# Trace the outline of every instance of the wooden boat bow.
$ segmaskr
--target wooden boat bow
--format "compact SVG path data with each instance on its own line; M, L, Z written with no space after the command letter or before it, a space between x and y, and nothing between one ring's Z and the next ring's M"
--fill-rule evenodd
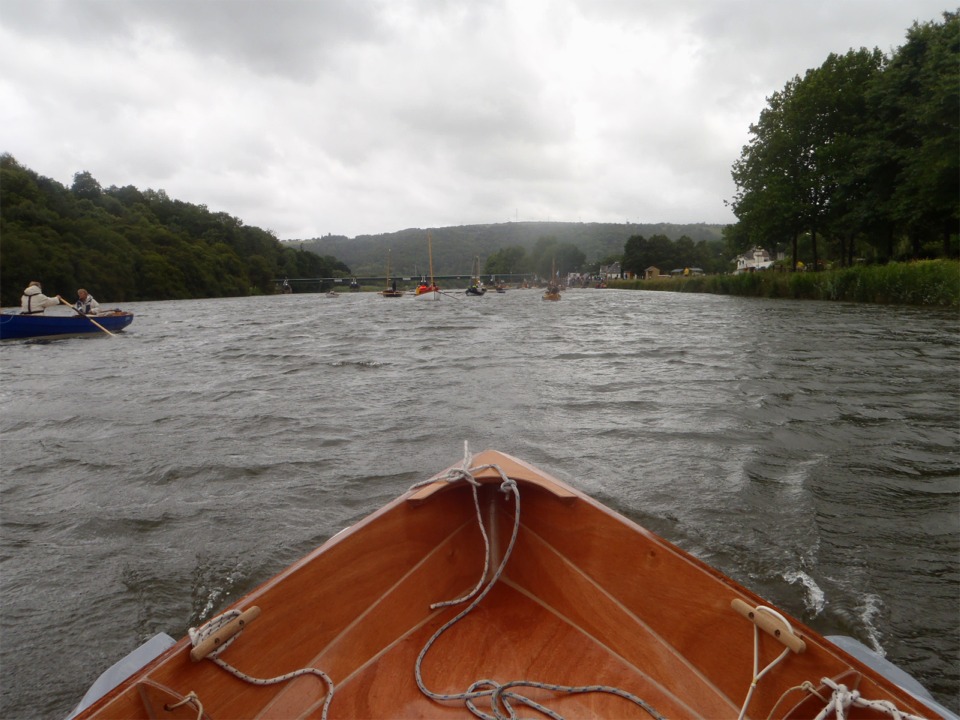
M479 482L489 484L502 482L501 472L512 480L544 490L555 497L568 501L574 500L580 495L568 485L519 459L496 450L487 450L473 456L470 464L473 469L470 474ZM448 479L451 473L462 469L462 466L454 465L432 477L434 481L415 490L407 497L407 501L413 504L424 502L436 493L448 488L452 485Z
M571 718L769 718L795 720L837 710L850 720L888 717L882 708L895 708L902 718L934 716L930 709L884 676L708 565L547 473L505 453L488 449L426 479L261 585L225 612L236 615L214 630L215 639L182 640L79 714L83 718L181 717L250 718L460 718L471 712L481 717L541 714ZM155 710L161 706L177 708L172 716Z

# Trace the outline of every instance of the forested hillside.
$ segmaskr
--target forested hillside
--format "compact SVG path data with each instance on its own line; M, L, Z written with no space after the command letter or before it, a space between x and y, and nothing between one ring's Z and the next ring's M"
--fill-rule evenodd
M0 305L19 305L21 292L30 280L40 280L47 294L59 294L72 299L78 286L87 288L99 301L112 304L127 301L236 296L275 292L276 278L345 276L350 270L333 258L321 256L280 243L272 234L224 213L212 213L206 207L170 199L163 190L139 190L133 186L104 188L88 173L78 171L70 188L21 166L9 153L0 155Z
M479 256L482 269L489 258L511 248L522 248L529 258L534 259L539 255L535 251L538 241L555 241L557 245L577 248L583 255L586 266L622 257L626 240L635 235L661 235L674 240L686 237L695 244L711 244L713 256L722 255L723 270L729 270L729 259L721 252L723 225L691 224L687 225L536 222L513 222L500 224L431 228L434 271L438 275L469 274L475 256ZM413 276L425 273L428 265L427 230L418 228L377 235L366 235L353 238L329 236L294 243L310 251L338 257L358 275L384 275L387 259L387 249L391 250L392 266L395 274ZM566 272L575 272L585 268L562 268ZM538 268L528 268L536 273Z

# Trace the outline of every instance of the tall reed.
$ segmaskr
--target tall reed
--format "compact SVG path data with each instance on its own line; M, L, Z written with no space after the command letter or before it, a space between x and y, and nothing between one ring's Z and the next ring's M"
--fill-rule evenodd
M770 270L736 275L718 275L662 278L650 280L608 280L608 286L617 288L721 294L756 297L807 299L949 307L960 308L960 262L953 260L924 260L914 262L844 268L816 273L810 272L789 273Z

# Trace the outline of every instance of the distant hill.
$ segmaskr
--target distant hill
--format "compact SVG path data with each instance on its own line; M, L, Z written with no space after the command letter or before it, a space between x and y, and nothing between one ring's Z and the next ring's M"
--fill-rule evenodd
M505 248L521 246L529 253L539 238L555 238L558 242L575 244L585 255L588 263L595 263L607 257L621 255L628 237L639 235L649 238L654 235L663 235L673 240L686 236L695 242L721 240L723 225L711 224L666 224L530 222L507 222L509 223L431 228L434 270L436 275L451 275L471 272L474 256L479 256L481 269L487 256ZM286 242L323 256L331 256L350 267L354 275L382 275L385 270L388 248L391 252L392 274L397 275L418 275L426 272L428 260L427 251L427 229L411 228L395 232L354 237L333 236Z

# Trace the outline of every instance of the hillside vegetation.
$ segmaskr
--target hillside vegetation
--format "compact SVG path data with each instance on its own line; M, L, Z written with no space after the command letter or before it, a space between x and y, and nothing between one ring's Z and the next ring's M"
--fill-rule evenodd
M42 281L46 294L59 294L72 299L77 288L85 287L102 302L239 296L275 292L277 277L330 277L335 273L346 274L349 269L336 261L285 245L271 234L224 213L211 212L204 206L170 199L163 190L139 190L133 186L104 188L87 172L78 172L70 188L21 166L10 154L0 155L0 239L0 305L19 305L21 292L30 280Z
M635 235L661 235L676 241L685 237L697 244L707 243L714 247L713 255L719 255L724 225L704 224L567 223L559 222L512 222L499 224L431 228L434 272L438 275L469 274L475 256L479 256L482 269L488 258L511 248L522 248L531 259L537 256L535 250L538 242L548 239L561 246L574 246L583 254L587 266L622 257L626 240ZM335 256L351 268L354 274L362 276L384 275L389 248L394 274L416 276L428 272L427 229L412 228L396 232L347 238L343 236L329 236L294 242L290 244L322 255ZM724 272L730 270L732 257L721 257ZM557 268L565 272L576 272L584 269L579 267ZM516 272L539 271L535 268L514 268Z

